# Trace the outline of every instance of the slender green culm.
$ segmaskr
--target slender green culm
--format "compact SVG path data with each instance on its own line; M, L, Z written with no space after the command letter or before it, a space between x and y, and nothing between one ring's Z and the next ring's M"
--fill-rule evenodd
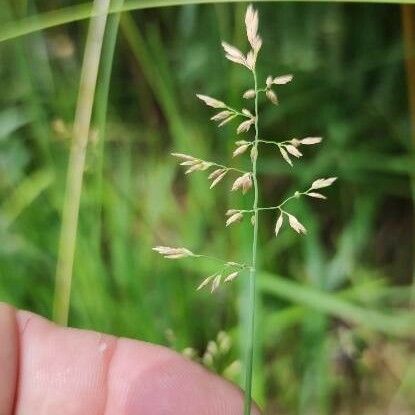
M281 141L260 138L259 121L259 107L260 99L263 95L272 105L279 105L279 100L274 88L290 83L294 76L290 74L275 77L268 76L263 87L259 87L258 74L256 68L258 55L262 47L262 39L258 33L259 21L258 12L249 4L245 17L246 33L250 48L246 55L235 47L225 42L221 42L227 59L246 68L252 73L253 87L243 93L242 97L247 100L254 99L253 112L245 108L238 110L217 99L201 94L196 95L207 105L220 111L210 119L218 123L220 127L234 120L240 119L236 134L248 133L253 125L254 137L250 140L235 140L236 147L231 156L236 157L250 150L251 168L249 172L226 165L200 159L191 155L180 153L171 153L180 160L180 165L186 167L186 175L194 172L212 170L207 178L211 181L210 189L214 187L227 176L236 174L237 178L233 182L231 191L241 190L244 195L253 188L254 195L251 209L231 209L226 212L226 226L239 222L248 214L253 226L251 260L250 264L223 260L215 273L204 278L198 287L198 290L208 286L213 294L224 283L228 283L248 272L249 284L248 297L245 302L248 307L248 319L245 331L246 345L245 368L245 380L244 415L251 415L255 332L255 316L256 284L258 264L257 258L259 234L259 213L268 211L276 215L275 233L277 237L286 219L291 228L299 234L306 234L306 228L295 216L288 212L286 206L290 201L305 196L317 199L325 199L324 195L315 191L327 187L337 179L333 177L315 180L306 191L298 191L277 205L268 207L259 207L260 185L257 170L257 164L259 160L259 144L270 145L276 147L284 160L293 168L292 158L301 158L302 154L299 149L303 145L315 145L322 141L322 137L313 137L286 139ZM193 253L189 248L157 246L154 250L169 259L209 257ZM212 258L212 261L218 262L218 258Z
M56 323L66 325L68 321L72 276L80 201L85 161L95 90L106 21L110 0L95 0L93 6L96 17L92 18L89 26L81 74L79 92L75 117L74 121L72 141L68 165L66 187L65 191L63 209L56 274L56 282L53 311L53 318Z
M95 103L94 115L99 135L97 165L96 173L97 189L97 199L98 203L97 207L96 224L93 226L96 233L96 238L97 250L99 250L101 238L103 182L103 177L105 153L105 144L107 117L108 103L110 86L113 63L114 55L118 32L121 13L117 13L109 16L107 22L105 36L103 44L101 62L97 89ZM122 7L124 0L113 0L110 7Z

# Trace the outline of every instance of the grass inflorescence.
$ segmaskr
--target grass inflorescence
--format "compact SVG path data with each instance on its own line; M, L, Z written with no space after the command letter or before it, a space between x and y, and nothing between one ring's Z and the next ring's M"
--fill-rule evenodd
M286 219L293 230L300 234L307 234L305 226L292 214L286 210L285 205L291 200L306 196L317 199L326 199L324 195L315 191L333 185L336 177L316 179L307 190L302 192L297 191L276 206L264 207L259 206L260 184L258 174L259 144L270 144L276 146L284 160L293 168L292 157L299 159L303 155L298 148L303 145L315 145L322 141L321 137L292 138L279 141L264 138L260 135L259 112L260 98L264 95L272 105L279 105L279 99L276 89L280 86L288 84L293 80L293 75L267 76L263 86L259 85L256 67L259 54L262 47L262 37L258 34L259 22L258 11L250 4L246 10L245 19L246 33L250 48L247 54L223 40L222 45L227 59L246 68L252 73L253 87L243 92L242 97L247 100L254 100L252 111L246 108L238 110L218 99L202 94L196 94L206 105L220 111L210 118L221 127L233 121L238 121L236 134L247 134L253 130L252 139L236 140L232 157L238 157L249 151L251 162L251 171L243 171L230 166L204 160L192 155L180 153L172 153L186 169L185 174L190 174L197 171L207 171L211 189L224 179L227 175L233 173L237 176L231 187L231 191L242 191L243 195L253 189L252 210L230 208L226 213L226 226L239 222L243 219L245 214L249 214L253 228L252 237L251 264L247 265L225 260L217 272L204 278L198 287L198 290L210 285L212 294L224 282L230 282L241 276L244 270L248 270L249 286L248 312L249 318L246 335L247 343L247 354L245 358L245 388L244 415L250 415L252 400L251 394L255 333L255 308L259 221L259 213L269 210L277 214L275 225L275 237L279 233ZM179 259L189 257L198 258L207 256L194 253L186 248L177 248L158 246L153 249L168 259Z

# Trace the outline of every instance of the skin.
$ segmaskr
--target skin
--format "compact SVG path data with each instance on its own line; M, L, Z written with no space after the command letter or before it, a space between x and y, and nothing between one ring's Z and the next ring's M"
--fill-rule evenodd
M32 313L16 310L10 306L0 303L0 415L82 415L240 415L243 410L243 396L239 389L178 354L166 348L142 342L119 338L96 332L60 327ZM259 411L255 408L251 414L259 415Z

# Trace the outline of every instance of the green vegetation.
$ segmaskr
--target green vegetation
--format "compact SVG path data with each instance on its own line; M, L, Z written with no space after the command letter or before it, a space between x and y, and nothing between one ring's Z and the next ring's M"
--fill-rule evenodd
M335 186L327 191L329 199L318 206L301 199L292 203L293 211L309 231L302 239L286 229L273 238L275 217L264 215L259 235L257 326L253 395L269 414L366 414L414 412L415 363L410 344L414 337L415 313L411 304L413 265L413 161L400 5L258 3L264 44L258 68L262 79L272 73L294 73L295 83L280 91L281 105L260 108L263 135L285 138L321 135L325 138L317 153L308 148L294 171L282 160L275 160L273 149L267 149L258 167L262 185L261 205L268 206L306 186L317 177L339 176ZM234 148L234 129L229 125L220 130L206 122L206 109L198 103L194 91L222 97L235 108L244 106L239 92L250 88L250 77L223 58L219 40L226 39L240 48L246 48L243 25L246 3L161 8L112 14L107 21L87 153L75 255L69 325L161 343L181 351L191 346L202 357L209 342L223 329L232 337L233 346L217 369L221 372L242 355L245 343L248 279L240 278L213 293L195 290L202 274L213 271L210 261L165 261L151 251L152 246L185 243L194 250L249 263L252 228L247 220L223 233L224 214L230 205L251 209L249 199L218 186L215 194L206 190L209 184L205 175L196 172L184 180L174 159L165 155L175 150L226 164ZM65 3L71 7L57 11L54 0L35 2L3 0L0 16L0 300L52 317L57 257L69 152L87 31L91 4ZM149 1L111 1L112 11L149 7ZM167 5L153 0L152 5Z

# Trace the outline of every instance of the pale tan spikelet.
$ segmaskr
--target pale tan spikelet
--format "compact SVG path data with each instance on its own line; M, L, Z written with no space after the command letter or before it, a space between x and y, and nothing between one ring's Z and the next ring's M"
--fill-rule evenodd
M240 50L224 41L222 42L222 46L224 49L226 54L226 58L236 63L241 64L246 66L246 59L244 55Z
M251 175L252 174L248 173L243 176L244 177L242 183L242 193L245 194L252 188L252 180Z
M275 231L275 236L277 237L281 228L283 224L283 214L281 213L276 222L275 228L274 233Z
M200 94L196 94L197 97L201 100L205 102L205 104L211 107L216 108L226 108L226 104L221 101L218 100L208 96Z
M234 143L238 146L239 146L247 144L252 144L252 142L250 141L243 140L239 140Z
M250 4L247 9L246 12L245 19L246 31L248 40L252 47L254 48L256 39L257 38L259 22L258 11L253 8L252 4Z
M171 155L180 159L192 161L190 160L197 160L196 158L190 155L179 153L171 153Z
M252 184L251 173L246 173L238 177L234 182L232 186L231 191L235 191L241 188L242 188L244 195L252 186Z
M286 145L285 148L290 154L298 158L302 157L303 154L294 146L292 145Z
M201 171L203 168L203 163L201 162L197 162L199 163L194 164L188 168L185 172L186 175L193 173L195 171Z
M212 280L216 275L216 273L212 275L205 278L200 284L197 288L197 291L201 290L203 288L211 282Z
M225 119L220 123L219 122L218 127L222 127L223 126L229 122L236 117L237 117L237 114L234 114Z
M292 215L287 213L289 221L290 226L298 233L301 234L306 234L307 232L305 227L300 223L296 217Z
M220 169L215 169L208 177L209 180L214 179L217 177L225 171L227 170L223 168L218 168Z
M234 223L241 220L243 218L243 214L241 212L237 212L228 218L226 222L226 227L227 227L233 223Z
M242 112L243 114L248 117L252 119L253 117L254 119L254 116L248 109L244 108L243 107Z
M300 144L307 145L312 145L320 143L322 141L322 137L306 137L306 138L299 140Z
M315 192L310 192L305 194L308 196L314 198L323 199L327 199L327 197L319 193Z
M291 74L286 74L288 75L279 76L274 78L272 82L274 84L279 85L283 85L288 83L292 81L293 77L293 75Z
M252 215L250 219L251 225L254 226L255 226L256 219L255 215Z
M294 138L289 141L291 144L292 145L295 147L299 147L301 145L301 141L296 138Z
M239 212L239 210L233 209L229 209L226 213L225 215L227 216L231 216Z
M281 146L279 146L279 149L282 156L287 163L288 163L292 168L293 164L286 150Z
M196 164L198 164L202 161L198 159L193 159L195 160L188 160L180 163L180 166L192 166Z
M211 293L213 293L219 286L221 282L222 276L223 275L219 274L213 280L211 288Z
M200 170L203 171L204 171L210 168L213 164L214 163L203 161L201 163Z
M257 35L254 41L252 46L256 56L262 47L262 38L258 35Z
M254 89L250 89L246 91L245 91L243 95L243 98L246 99L251 99L255 97L256 95L256 93Z
M252 71L255 68L257 56L253 50L252 50L248 52L246 59L246 64L245 66Z
M266 96L270 101L272 104L277 105L278 105L278 98L276 94L272 89L268 89L266 92Z
M239 274L240 273L236 271L231 273L224 279L224 282L229 282L235 279Z
M249 130L254 122L255 122L254 119L250 119L242 122L237 128L237 134L241 134L241 133L249 131Z
M246 144L244 145L238 146L234 151L232 155L232 157L235 157L244 153L250 146L250 144Z
M311 189L313 189L313 190L327 187L334 183L337 179L337 177L334 177L325 179L324 178L316 180L312 183Z
M211 118L212 121L221 121L225 119L234 114L234 113L228 110L225 110L218 113L212 117Z
M271 88L271 87L273 83L273 78L270 74L266 79L266 85L268 89Z
M231 191L235 191L239 189L242 185L243 176L238 176L240 177L237 177L232 186Z
M191 251L187 249L182 247L180 248L176 248L164 246L157 246L153 248L152 249L162 255L166 258L171 259L177 259L186 257L195 256Z
M217 185L225 176L227 174L227 170L225 170L215 178L212 182L210 186L210 190L211 189Z

